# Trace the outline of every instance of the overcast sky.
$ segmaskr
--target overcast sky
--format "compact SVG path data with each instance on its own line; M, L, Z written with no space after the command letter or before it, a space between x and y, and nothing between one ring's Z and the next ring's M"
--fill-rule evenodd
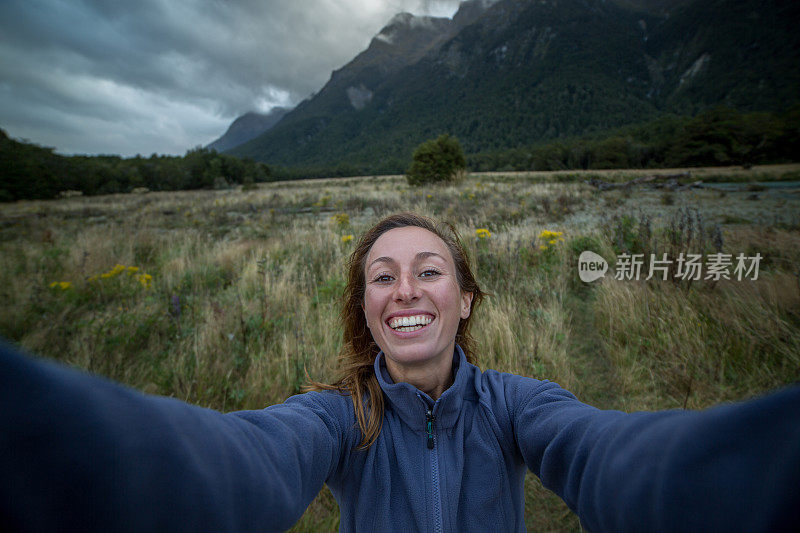
M64 154L183 154L188 148L209 143L221 135L236 117L250 110L266 111L273 106L293 106L323 86L333 70L341 67L367 46L372 38L398 12L451 17L458 7L458 0L132 0L0 0L0 126L9 136L51 147Z

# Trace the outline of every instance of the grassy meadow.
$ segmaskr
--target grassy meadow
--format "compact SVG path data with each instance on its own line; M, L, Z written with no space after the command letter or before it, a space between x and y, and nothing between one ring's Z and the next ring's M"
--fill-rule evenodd
M344 282L344 263L359 234L387 213L409 210L454 222L466 243L480 284L492 295L477 312L474 328L480 344L479 366L557 381L588 404L626 410L704 407L751 396L800 379L800 188L770 189L752 182L798 176L800 165L743 169L692 169L695 179L738 182L732 190L702 188L670 192L642 187L600 192L582 181L590 176L619 181L654 171L473 174L454 186L413 189L399 176L265 183L252 190L157 192L0 204L0 334L34 353L115 379L147 393L167 395L222 411L263 408L301 390L307 373L316 380L332 380L341 339L337 305ZM683 252L762 255L757 280L614 280L613 258L624 252L677 254ZM530 474L527 481L526 522L530 530L572 531L581 529L575 515ZM293 530L298 531L336 530L338 509L325 488ZM589 248L613 263L605 278L589 285L578 280L577 256Z

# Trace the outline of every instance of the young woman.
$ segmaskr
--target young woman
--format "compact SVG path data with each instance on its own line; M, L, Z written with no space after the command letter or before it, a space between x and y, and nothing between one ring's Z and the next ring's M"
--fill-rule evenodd
M262 410L222 414L164 398L148 397L106 381L19 356L6 346L0 359L0 528L19 529L278 531L291 527L326 482L340 505L340 531L525 531L523 481L528 468L567 503L590 531L777 530L796 526L800 517L800 387L795 386L759 399L700 412L625 413L591 408L554 383L478 368L472 364L475 345L468 327L483 296L453 229L412 213L383 219L363 235L350 261L343 313L344 343L340 380Z

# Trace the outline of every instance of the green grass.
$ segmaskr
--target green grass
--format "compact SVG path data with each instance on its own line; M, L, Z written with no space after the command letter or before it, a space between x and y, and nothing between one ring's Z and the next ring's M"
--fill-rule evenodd
M406 209L452 221L462 234L480 284L492 295L475 316L480 366L556 381L597 407L621 409L703 408L718 402L742 399L800 378L800 289L796 271L800 256L800 229L796 218L800 196L763 196L759 202L747 201L748 191L679 190L666 203L658 190L596 192L575 175L548 180L539 175L491 174L468 176L459 186L409 188L402 176L273 183L250 190L153 193L3 204L0 208L0 294L6 304L0 310L0 334L35 353L111 377L146 392L166 395L220 410L257 409L300 391L308 374L321 381L333 379L341 337L337 307L345 276L343 264L356 243L343 237L358 235L387 213ZM762 254L759 280L710 282L616 281L610 273L601 281L586 285L577 277L577 256L587 248L610 260L623 251L679 253L689 251ZM526 485L526 524L531 530L576 531L580 524L563 503L530 475ZM325 488L293 530L335 531L339 510ZM563 232L563 240L551 245L541 238L542 230ZM791 171L782 168L750 170L781 175ZM103 277L118 265L138 268ZM642 174L615 171L616 180ZM489 229L491 237L479 238L476 229ZM136 276L152 275L149 285Z

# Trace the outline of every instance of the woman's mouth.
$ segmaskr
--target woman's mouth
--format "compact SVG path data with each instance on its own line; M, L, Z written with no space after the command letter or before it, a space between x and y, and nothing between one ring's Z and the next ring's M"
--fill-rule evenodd
M393 330L401 332L412 332L421 329L431 323L434 318L432 315L422 314L424 315L401 316L394 317L387 321L387 325Z

